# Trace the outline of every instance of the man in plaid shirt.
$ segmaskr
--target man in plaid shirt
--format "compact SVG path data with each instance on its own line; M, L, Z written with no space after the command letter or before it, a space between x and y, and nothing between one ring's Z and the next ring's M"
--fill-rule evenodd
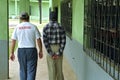
M62 69L63 52L66 42L66 35L64 30L63 27L61 27L57 21L56 15L55 12L51 12L50 17L50 22L44 27L43 32L43 41L46 49L48 53L47 58L48 67L49 75L49 80L64 80Z

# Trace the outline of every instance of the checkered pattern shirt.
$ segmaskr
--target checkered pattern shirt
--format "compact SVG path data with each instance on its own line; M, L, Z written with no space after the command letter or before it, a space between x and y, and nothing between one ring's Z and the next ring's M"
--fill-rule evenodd
M50 56L54 55L54 54L51 49L50 45L53 44L59 44L60 45L59 52L58 50L57 55L59 55L59 56L63 54L63 52L66 42L66 35L64 30L63 27L61 27L58 23L54 21L55 22L51 21L44 27L43 32L43 41L49 55L52 55Z

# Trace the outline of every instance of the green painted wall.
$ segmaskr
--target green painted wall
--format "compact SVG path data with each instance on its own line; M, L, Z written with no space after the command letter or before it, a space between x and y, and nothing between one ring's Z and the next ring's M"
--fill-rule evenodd
M39 16L39 12L37 11L39 11L39 7L37 2L34 2L30 3L31 12L31 16Z
M16 2L12 1L9 0L9 18L17 18L19 15L19 2L17 0L17 8L15 8L15 3ZM17 13L15 13L15 9L17 9ZM17 15L16 16L16 14L17 14Z
M61 4L60 0L58 0L58 21L60 24L61 20Z
M61 17L60 18L61 14L61 7L60 6L61 0L49 0L49 5L50 3L49 8L50 6L52 11L54 7L58 7L58 21L60 24L61 19L60 21Z
M9 48L8 49L9 43L8 45L9 41L8 43L9 40L8 37L9 39L8 35L9 35L8 31L9 33L8 28L8 0L1 0L0 3L0 11L1 9L0 16L0 80L4 80L8 79L9 75L9 68L8 70L9 66L9 64L8 60L9 62L8 58L9 60L8 56L8 52Z
M67 41L66 46L64 52L64 57L67 59L75 73L76 77L77 75L77 80L113 80L111 76L110 76L97 64L88 56L87 56L83 50L83 29L84 25L83 27L84 21L84 0L72 0L72 10L73 8L72 13L72 38L71 40L68 36L67 39ZM55 0L57 1L53 0L54 1L56 2L52 2L52 3L50 4L55 3L59 4L57 0ZM59 9L59 15L60 14L60 10ZM60 19L60 15L59 16Z
M60 1L61 0L52 0L52 4L54 8L55 7L59 5Z
M49 20L49 3L43 3L42 6L42 19L45 20Z
M84 18L84 0L72 0L72 38L76 40L82 44L83 44L83 26L84 20L83 22ZM61 14L60 9L60 0L54 0L50 1L52 3L50 3L52 7L54 7L58 6L58 12L59 10L58 16L58 20L60 23L60 18Z
M31 15L31 19L39 20L39 8L38 1L32 1L34 2L30 2L30 7ZM49 18L49 2L47 1L42 1L42 20L48 20ZM14 18L15 16L15 2L10 0L9 3L9 18ZM17 8L17 13L18 15L17 18L19 15L20 8L19 10L20 5L19 7L20 3L19 5L20 2L18 1L17 5L18 3Z
M7 14L8 10L7 7L8 9L8 4L6 2L7 0L3 1L0 1L0 11L1 9L0 16L0 40L7 40L8 38L8 19L7 21L8 17L8 12Z
M10 5L9 10L9 15L15 15L15 9L14 11L15 7L14 9L15 6L14 1L9 1L9 7Z
M38 2L32 2L30 3L31 9L31 19L35 19L39 20L39 15L40 17L39 12L39 7ZM42 20L48 20L49 16L49 3L47 2L42 2Z
M73 5L72 3L73 8L71 9L73 9L72 14L73 18L72 16L72 38L76 39L78 41L83 44L83 26L84 20L83 22L84 18L84 0L73 0Z
M19 13L24 12L28 12L29 14L30 10L29 12L30 8L30 1L28 0L20 0L19 4L20 4L19 10L20 8Z
M48 5L52 8L50 9L53 10L53 7L58 7L59 3L60 5L60 0L49 0L49 4L51 5Z

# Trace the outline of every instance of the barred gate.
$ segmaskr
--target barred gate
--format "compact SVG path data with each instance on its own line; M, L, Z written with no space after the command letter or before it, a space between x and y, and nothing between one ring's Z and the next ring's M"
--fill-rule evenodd
M85 8L84 11L85 16L84 17L84 51L102 68L111 76L116 80L120 80L120 0L85 0L84 5L85 5L84 8Z

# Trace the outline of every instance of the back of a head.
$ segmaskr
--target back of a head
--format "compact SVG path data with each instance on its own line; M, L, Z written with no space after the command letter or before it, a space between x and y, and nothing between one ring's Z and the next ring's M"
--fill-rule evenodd
M29 16L27 12L22 12L20 15L20 20L24 20L29 21Z
M57 21L57 15L54 11L50 13L50 20L53 21Z

